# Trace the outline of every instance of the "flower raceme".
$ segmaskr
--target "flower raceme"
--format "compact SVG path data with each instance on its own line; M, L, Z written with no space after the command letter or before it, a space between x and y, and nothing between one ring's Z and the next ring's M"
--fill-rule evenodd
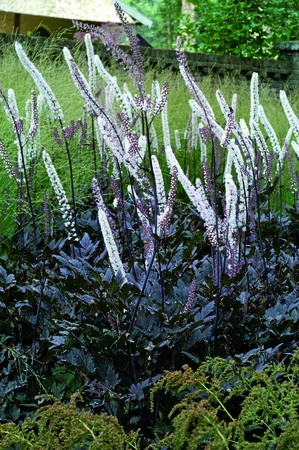
M65 226L68 231L68 239L78 240L76 229L75 225L74 214L71 209L64 190L61 183L55 168L48 153L43 149L42 155L45 167L54 190L59 203L60 208L63 216Z
M95 200L97 204L98 212L98 218L103 238L108 254L112 269L115 275L119 275L120 284L121 286L127 282L126 274L122 263L116 243L113 234L107 215L107 211L103 200L100 191L98 184L96 179L94 177L92 184L92 189Z
M30 74L37 86L40 92L44 98L48 107L50 111L50 116L52 120L58 119L63 121L63 115L62 110L52 90L36 67L30 60L27 56L20 43L16 41L15 48L20 61L26 71Z

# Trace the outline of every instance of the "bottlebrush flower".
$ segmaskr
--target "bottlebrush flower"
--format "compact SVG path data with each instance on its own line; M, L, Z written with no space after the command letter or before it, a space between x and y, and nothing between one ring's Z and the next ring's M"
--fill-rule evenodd
M96 67L100 75L110 89L110 92L116 99L122 106L123 110L129 118L130 122L132 119L132 113L131 111L132 107L130 102L128 98L128 92L127 94L128 89L124 86L124 93L123 95L118 85L116 77L110 75L106 70L101 60L97 54L94 57L95 68Z
M190 285L188 297L187 302L184 307L183 312L185 314L187 314L193 307L195 302L196 290L196 277L194 277Z
M279 157L280 153L280 145L276 134L268 119L267 118L263 108L260 104L258 110L259 118L266 131L270 141L273 149L276 155Z
M280 91L280 98L284 111L291 126L295 136L298 142L299 142L299 121L292 108L287 98L285 91Z
M75 222L72 210L71 209L64 190L61 183L55 168L48 153L43 149L42 156L44 161L45 167L54 190L59 203L60 207L63 217L65 226L68 231L68 239L78 240L77 234L75 230Z
M6 170L8 174L11 179L15 179L18 183L16 172L13 168L8 155L4 144L2 140L0 138L0 155L2 159Z
M122 25L127 36L129 41L132 55L132 63L130 69L130 71L142 98L146 97L146 92L144 82L144 73L142 56L137 36L133 32L132 28L129 24L125 15L120 5L116 1L114 4L117 13L122 23Z
M265 160L267 157L268 149L267 144L263 135L259 127L257 122L252 121L250 124L251 131L252 133L252 137L254 137L256 141L257 146L259 150L262 154Z
M98 210L101 209L105 214L107 218L114 239L119 243L120 239L119 238L119 233L116 226L115 222L110 213L104 202L100 189L99 185L96 179L97 178L93 178L91 188Z
M229 117L233 112L227 103L223 95L220 90L217 90L216 93L216 98L220 107L222 113L227 121Z
M225 147L223 148L227 147L228 143L229 143L230 137L235 125L235 120L233 112L230 112L228 116L227 121L226 128L225 128L223 136L220 143L220 146Z
M232 243L234 233L237 229L237 213L238 193L237 188L235 184L231 174L228 174L225 179L226 195L226 204L227 226L227 239L229 246L233 246L233 241Z
M119 140L119 136L115 129L109 121L104 118L99 117L97 121L100 133L100 136L104 141L106 145L111 151L113 155L121 165L124 161L123 162L125 151L123 147L124 143Z
M84 76L81 72L73 59L71 54L68 48L64 47L63 52L64 56L69 68L70 72L72 78L74 83L78 89L80 94L86 103L88 109L90 113L92 113L97 117L101 115L102 113L101 109L98 104L96 99L93 94L89 85Z
M238 257L238 251L239 243L237 233L237 215L238 193L237 188L233 180L232 176L228 174L225 181L226 191L226 229L224 233L225 239L225 243L226 251L228 259L228 272L229 276L234 276L236 273L236 264Z
M185 56L182 50L181 40L179 36L177 39L177 59L179 66L180 72L185 83L190 92L192 93L202 109L204 110L207 116L213 118L215 121L215 116L213 111L209 103L196 82L190 70Z
M154 154L151 159L152 159L152 163L155 180L157 193L157 199L160 211L164 211L166 207L166 199L164 182L162 173L158 160Z
M150 128L150 132L151 146L154 150L158 151L159 150L159 146L157 136L156 130L153 124L154 123L151 123Z
M166 82L165 82L162 87L161 93L159 98L156 103L153 112L153 117L155 116L163 110L167 102L168 95L169 91L169 84Z
M30 60L27 56L20 43L16 41L15 46L16 51L21 63L26 71L30 74L37 86L40 92L43 96L51 113L51 119L54 120L56 119L63 120L63 115L62 110L52 90L36 67Z
M125 113L121 113L120 116L121 123L124 129L125 133L126 136L130 144L130 148L129 153L131 157L134 157L139 151L139 147L137 138L136 134L132 129L130 125L129 120Z
M200 180L199 179L196 189L192 184L188 178L184 173L173 152L171 147L169 145L165 150L167 160L169 167L177 166L178 174L178 179L182 185L185 191L189 197L191 201L198 211L202 218L205 223L209 239L212 244L216 246L218 245L216 233L216 219L215 212L208 200L204 189ZM218 223L220 220L218 217Z
M88 61L88 66L89 84L92 91L95 89L96 83L96 73L95 69L94 52L92 41L90 34L86 34L85 37L85 42L86 50Z
M180 150L181 148L180 135L179 130L176 129L174 133L175 133L175 139L177 150Z
M237 103L237 94L235 94L237 93L233 94L231 105L232 111L233 109L233 114L236 115Z
M197 114L193 111L192 110L191 121L191 126L192 130L191 139L191 143L192 149L196 149L197 148L198 132L198 125Z
M120 275L120 282L121 286L127 283L126 275L120 257L107 217L103 209L99 208L98 211L98 217L100 226L104 241L108 254L112 269L115 275Z
M10 88L7 93L6 101L5 106L5 111L9 121L11 122L16 139L15 142L18 148L18 159L17 157L18 165L18 171L22 173L27 166L27 162L26 141L24 133L23 119L19 117L19 112L16 100L14 90Z
M27 105L26 111L28 115L27 120L29 121L30 119L30 126L29 130L27 134L27 140L32 140L36 135L38 131L39 123L39 115L37 99L36 92L33 88L31 94L31 100L28 101L26 107Z
M240 129L244 137L246 137L246 138L250 136L250 133L246 123L244 119L240 119Z
M159 217L158 222L158 235L161 231L162 232L166 233L169 227L170 219L173 209L174 202L177 185L178 177L178 170L176 166L172 166L172 173L171 184L166 207L162 216Z
M252 121L256 123L258 122L258 111L259 101L258 80L258 73L254 72L252 75L250 89L251 97L250 118L249 124L253 123L252 122Z
M123 265L121 261L117 246L114 238L107 214L107 209L104 202L96 179L94 177L92 184L92 191L97 205L98 211L98 217L100 226L104 241L108 254L112 269L115 275L120 274L121 286L127 282L125 273Z
M168 119L167 102L166 102L163 109L161 114L162 122L163 135L164 143L165 148L171 145L170 140L170 135Z

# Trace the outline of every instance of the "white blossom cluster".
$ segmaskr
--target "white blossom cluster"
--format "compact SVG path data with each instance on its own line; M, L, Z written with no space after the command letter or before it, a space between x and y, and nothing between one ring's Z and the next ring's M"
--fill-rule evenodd
M21 44L19 42L15 42L15 47L18 57L24 68L31 76L36 84L40 92L44 98L48 107L50 111L50 116L52 120L58 119L63 120L63 113L61 108L52 90L41 74L35 66L30 60L23 49Z
M55 168L48 153L43 149L42 155L45 167L52 185L59 203L60 208L64 220L64 224L68 232L68 239L78 240L78 235L77 237L75 222L73 213L71 209L64 190L61 183Z
M121 285L127 283L126 273L125 272L120 256L113 234L111 227L108 220L106 207L104 202L96 179L94 177L92 184L92 189L95 200L97 204L98 210L98 218L103 238L108 254L112 269L115 275L119 276Z

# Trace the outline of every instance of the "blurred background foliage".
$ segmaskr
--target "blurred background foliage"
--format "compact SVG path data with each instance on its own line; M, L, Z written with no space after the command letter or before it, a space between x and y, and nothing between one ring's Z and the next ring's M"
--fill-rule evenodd
M141 30L142 35L153 47L164 48L175 48L176 35L185 35L185 50L206 53L231 54L247 57L268 58L275 58L278 54L275 43L281 41L298 40L299 36L298 26L299 20L299 0L249 0L244 1L234 0L195 0L191 2L184 0L126 0L127 4L133 6L154 21L153 28Z

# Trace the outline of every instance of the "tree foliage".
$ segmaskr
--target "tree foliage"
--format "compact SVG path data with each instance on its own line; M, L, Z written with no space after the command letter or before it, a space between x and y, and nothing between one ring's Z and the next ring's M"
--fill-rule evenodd
M291 0L286 3L284 0L248 0L244 1L228 0L193 0L195 18L185 14L178 30L180 34L184 33L187 37L186 48L191 51L208 53L232 54L246 57L271 58L277 56L277 51L274 46L275 42L289 40L296 40L299 36L298 28L299 18L299 0Z
M182 0L126 0L127 4L135 8L143 14L152 19L154 23L150 30L143 28L140 33L152 46L160 48L171 48L175 46L176 36L176 30L180 22L182 4Z

